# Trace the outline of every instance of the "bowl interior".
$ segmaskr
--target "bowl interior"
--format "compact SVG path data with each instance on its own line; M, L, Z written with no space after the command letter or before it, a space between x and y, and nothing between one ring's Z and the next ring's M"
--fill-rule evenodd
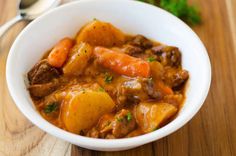
M144 144L155 140L165 136L178 129L191 119L194 114L198 111L205 99L210 85L211 73L209 59L206 51L200 40L192 30L182 22L168 13L160 9L143 3L131 1L119 0L102 0L98 1L94 0L86 0L65 5L54 10L38 18L25 28L15 41L11 49L7 63L7 81L10 92L16 104L26 117L42 129L54 135L77 145L87 148L99 150L119 150L126 149ZM164 127L154 132L138 137L128 139L106 140L86 138L66 132L50 124L46 121L36 112L26 88L25 75L42 56L50 48L59 40L65 36L74 37L81 27L88 22L94 19L94 18L111 23L126 33L131 34L141 34L147 37L166 44L179 47L182 53L183 68L187 69L190 73L190 79L186 94L187 98L183 107L176 119Z

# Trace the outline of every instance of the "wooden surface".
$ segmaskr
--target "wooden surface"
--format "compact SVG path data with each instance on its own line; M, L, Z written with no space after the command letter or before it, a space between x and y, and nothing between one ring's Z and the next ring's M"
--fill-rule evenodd
M164 156L203 156L236 156L236 74L236 0L191 0L198 5L202 13L203 23L199 26L193 28L203 41L208 51L211 60L213 76L211 88L208 97L199 113L185 126L171 135L155 142L131 150L120 152L101 152L91 151L73 146L44 132L33 125L22 115L16 107L10 96L6 85L5 74L5 68L7 56L11 45L17 35L27 23L23 22L16 24L0 41L0 156L10 155L14 156L23 155L44 156L79 155L83 156L98 155L121 155L134 156L143 155L147 156L151 155ZM11 18L15 15L15 8L16 0L0 0L0 25Z

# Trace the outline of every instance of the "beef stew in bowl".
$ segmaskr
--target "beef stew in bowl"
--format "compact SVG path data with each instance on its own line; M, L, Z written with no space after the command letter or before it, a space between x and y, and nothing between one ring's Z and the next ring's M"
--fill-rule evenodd
M50 50L44 56L28 73L29 86L28 89L36 108L45 119L56 126L76 134L95 138L114 139L119 138L132 137L151 132L169 123L176 115L181 108L185 98L185 86L189 76L189 72L181 68L181 52L177 47L169 46L151 40L141 35L127 35L109 23L103 22L95 19L80 30L74 39L68 38L63 38Z

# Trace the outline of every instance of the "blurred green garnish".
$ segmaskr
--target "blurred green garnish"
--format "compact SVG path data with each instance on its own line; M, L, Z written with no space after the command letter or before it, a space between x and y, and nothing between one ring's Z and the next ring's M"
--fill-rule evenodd
M192 6L188 4L187 0L152 0L137 0L140 1L144 2L158 6L168 11L181 19L187 23L191 25L201 24L201 18L199 12L195 6Z
M99 89L100 92L105 92L105 89L101 87Z
M54 102L50 103L50 104L45 106L44 111L46 114L53 112L57 110L59 106L57 105L59 105L58 102Z
M113 76L108 74L109 73L105 73L105 76L104 81L107 83L111 83L113 79Z
M153 62L157 60L153 57L148 57L147 60L149 62Z
M132 120L132 116L131 112L128 112L127 116L127 120L128 122Z

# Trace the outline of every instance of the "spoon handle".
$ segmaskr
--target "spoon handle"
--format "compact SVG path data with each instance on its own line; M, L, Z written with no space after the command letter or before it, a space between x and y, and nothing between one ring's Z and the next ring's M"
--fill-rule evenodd
M17 22L23 19L21 15L18 15L6 23L4 25L0 26L0 39L6 31L13 25Z

